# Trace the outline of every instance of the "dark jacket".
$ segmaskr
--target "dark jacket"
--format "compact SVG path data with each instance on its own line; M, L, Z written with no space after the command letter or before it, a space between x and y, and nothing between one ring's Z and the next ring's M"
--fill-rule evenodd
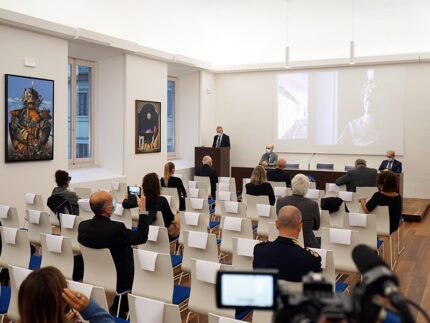
M267 182L266 182L259 185L255 185L251 183L247 183L245 187L246 187L246 194L257 196L266 195L269 197L269 201L271 205L275 204L276 200L272 186Z
M117 271L117 291L131 290L134 276L134 268L133 255L131 246L145 243L147 240L149 227L147 215L140 214L137 231L133 231L126 228L124 223L113 221L102 215L95 215L92 219L81 222L78 228L78 242L87 247L96 249L109 248Z
M163 177L160 179L161 187L177 188L179 199L179 204L180 202L179 209L181 211L185 211L185 199L187 196L185 188L181 179L177 177L173 176L170 176L170 177L167 184L167 186Z
M210 195L211 193L212 198L215 198L216 190L216 183L218 183L218 176L216 170L212 168L207 165L203 165L195 170L195 176L199 176L210 177L211 189Z
M225 134L223 134L221 140L220 147L226 147L231 148L230 143L229 136ZM215 135L213 141L212 147L216 147L216 144L218 139L218 135Z
M356 169L350 170L344 175L335 180L336 185L340 186L346 184L347 191L355 192L357 186L361 187L363 186L372 187L376 186L377 174L377 170L372 168L368 168L364 166Z
M321 272L321 257L317 253L302 247L297 239L283 237L279 236L274 242L265 242L255 245L254 250L254 255L253 268L275 269L279 269L279 279L295 282L302 282L302 277L310 272Z
M392 168L388 168L389 165L389 160L384 160L381 164L378 170L381 171L385 170L387 168L393 172L397 173L401 173L402 171L402 164L401 162L397 160L393 160L391 167Z
M285 182L287 187L291 187L291 180L286 170L276 168L267 171L267 179L268 181L279 182Z

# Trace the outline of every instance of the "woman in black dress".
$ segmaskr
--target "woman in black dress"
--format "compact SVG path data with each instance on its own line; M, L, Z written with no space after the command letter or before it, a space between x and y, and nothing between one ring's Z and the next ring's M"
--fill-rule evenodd
M175 164L172 162L167 162L164 167L164 175L165 176L160 179L161 185L163 187L176 188L178 192L179 200L179 210L181 211L185 211L185 199L187 196L185 188L181 179L178 177L173 176L175 172Z
M252 173L251 178L251 182L245 185L246 190L246 194L252 195L256 196L267 195L269 199L270 205L274 205L276 201L273 188L272 188L271 184L267 182L266 171L261 165L255 167Z

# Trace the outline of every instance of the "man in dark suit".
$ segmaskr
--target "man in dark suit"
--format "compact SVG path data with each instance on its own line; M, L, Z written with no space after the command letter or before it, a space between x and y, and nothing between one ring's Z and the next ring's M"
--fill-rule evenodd
M401 173L402 171L402 163L399 161L395 159L395 153L393 150L389 150L386 154L387 159L382 162L378 170L381 171L391 171L397 173Z
M346 184L347 188L347 191L355 192L357 186L367 186L371 187L376 186L377 170L373 168L367 168L365 159L357 159L355 163L355 169L347 171L346 174L336 179L335 183L339 186Z
M213 143L212 147L226 147L231 148L230 143L229 136L223 133L223 128L220 126L219 125L216 129L217 135L214 136Z
M202 160L202 166L200 167L195 170L195 176L201 176L208 177L210 178L211 190L210 195L211 193L212 198L215 198L216 190L216 183L218 183L218 176L216 170L212 168L213 162L212 163L212 158L209 156L204 156Z
M302 228L302 217L300 212L295 206L287 205L281 209L275 222L276 226L279 231L279 235L277 239L272 242L265 242L258 244L254 247L254 255L253 268L279 269L279 279L295 282L301 282L303 276L311 272L321 272L321 258L318 253L306 248L302 247L297 239Z
M140 213L137 231L128 230L123 223L115 221L111 221L110 218L114 210L113 200L111 195L107 192L101 191L91 195L90 202L90 206L95 215L92 219L81 222L78 228L78 241L83 245L90 248L98 249L107 248L110 250L117 272L117 291L131 290L134 276L134 269L133 254L131 246L145 243L148 237L149 223L147 215L142 214L145 209L145 198L143 194L139 202Z
M287 187L291 187L291 180L286 170L285 171L286 164L286 160L281 158L278 161L275 169L268 169L267 172L267 179L268 181L279 182L285 182Z

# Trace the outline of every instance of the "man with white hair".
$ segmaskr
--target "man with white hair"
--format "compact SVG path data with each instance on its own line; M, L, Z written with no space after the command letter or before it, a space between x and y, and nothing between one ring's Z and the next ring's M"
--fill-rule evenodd
M273 152L274 146L273 144L270 144L266 145L266 151L262 156L260 160L259 165L260 165L265 161L268 163L269 167L274 167L277 163L278 159L278 155L277 154Z
M279 273L278 278L284 280L295 282L301 282L304 275L310 272L321 272L321 258L318 253L302 247L297 239L302 228L302 216L299 210L293 206L284 206L280 211L275 223L279 233L278 238L272 242L265 242L255 245L254 250L254 255L253 268L261 268L278 269Z
M277 215L283 207L287 205L291 205L299 209L302 215L304 245L307 247L320 248L320 242L316 239L313 230L318 230L320 226L320 216L318 204L313 200L305 197L310 185L308 177L302 174L298 174L293 177L291 186L293 195L280 198L276 203Z
M216 188L216 183L218 183L218 176L216 170L212 168L213 164L212 158L207 155L203 157L202 162L202 166L196 169L195 172L195 176L199 176L208 177L210 178L211 190L210 195L211 193L212 198L215 198Z
M361 187L366 186L372 187L376 186L377 174L377 170L373 168L368 168L366 165L366 160L362 159L357 159L355 162L355 169L347 171L346 174L336 179L335 183L339 186L347 184L347 191L355 192L357 186Z

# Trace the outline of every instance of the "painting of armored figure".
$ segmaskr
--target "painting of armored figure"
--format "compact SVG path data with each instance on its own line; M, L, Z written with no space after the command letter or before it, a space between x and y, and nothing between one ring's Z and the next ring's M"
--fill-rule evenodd
M5 161L10 162L48 160L53 160L54 134L54 81L44 79L6 74L5 77L6 120L5 133Z

